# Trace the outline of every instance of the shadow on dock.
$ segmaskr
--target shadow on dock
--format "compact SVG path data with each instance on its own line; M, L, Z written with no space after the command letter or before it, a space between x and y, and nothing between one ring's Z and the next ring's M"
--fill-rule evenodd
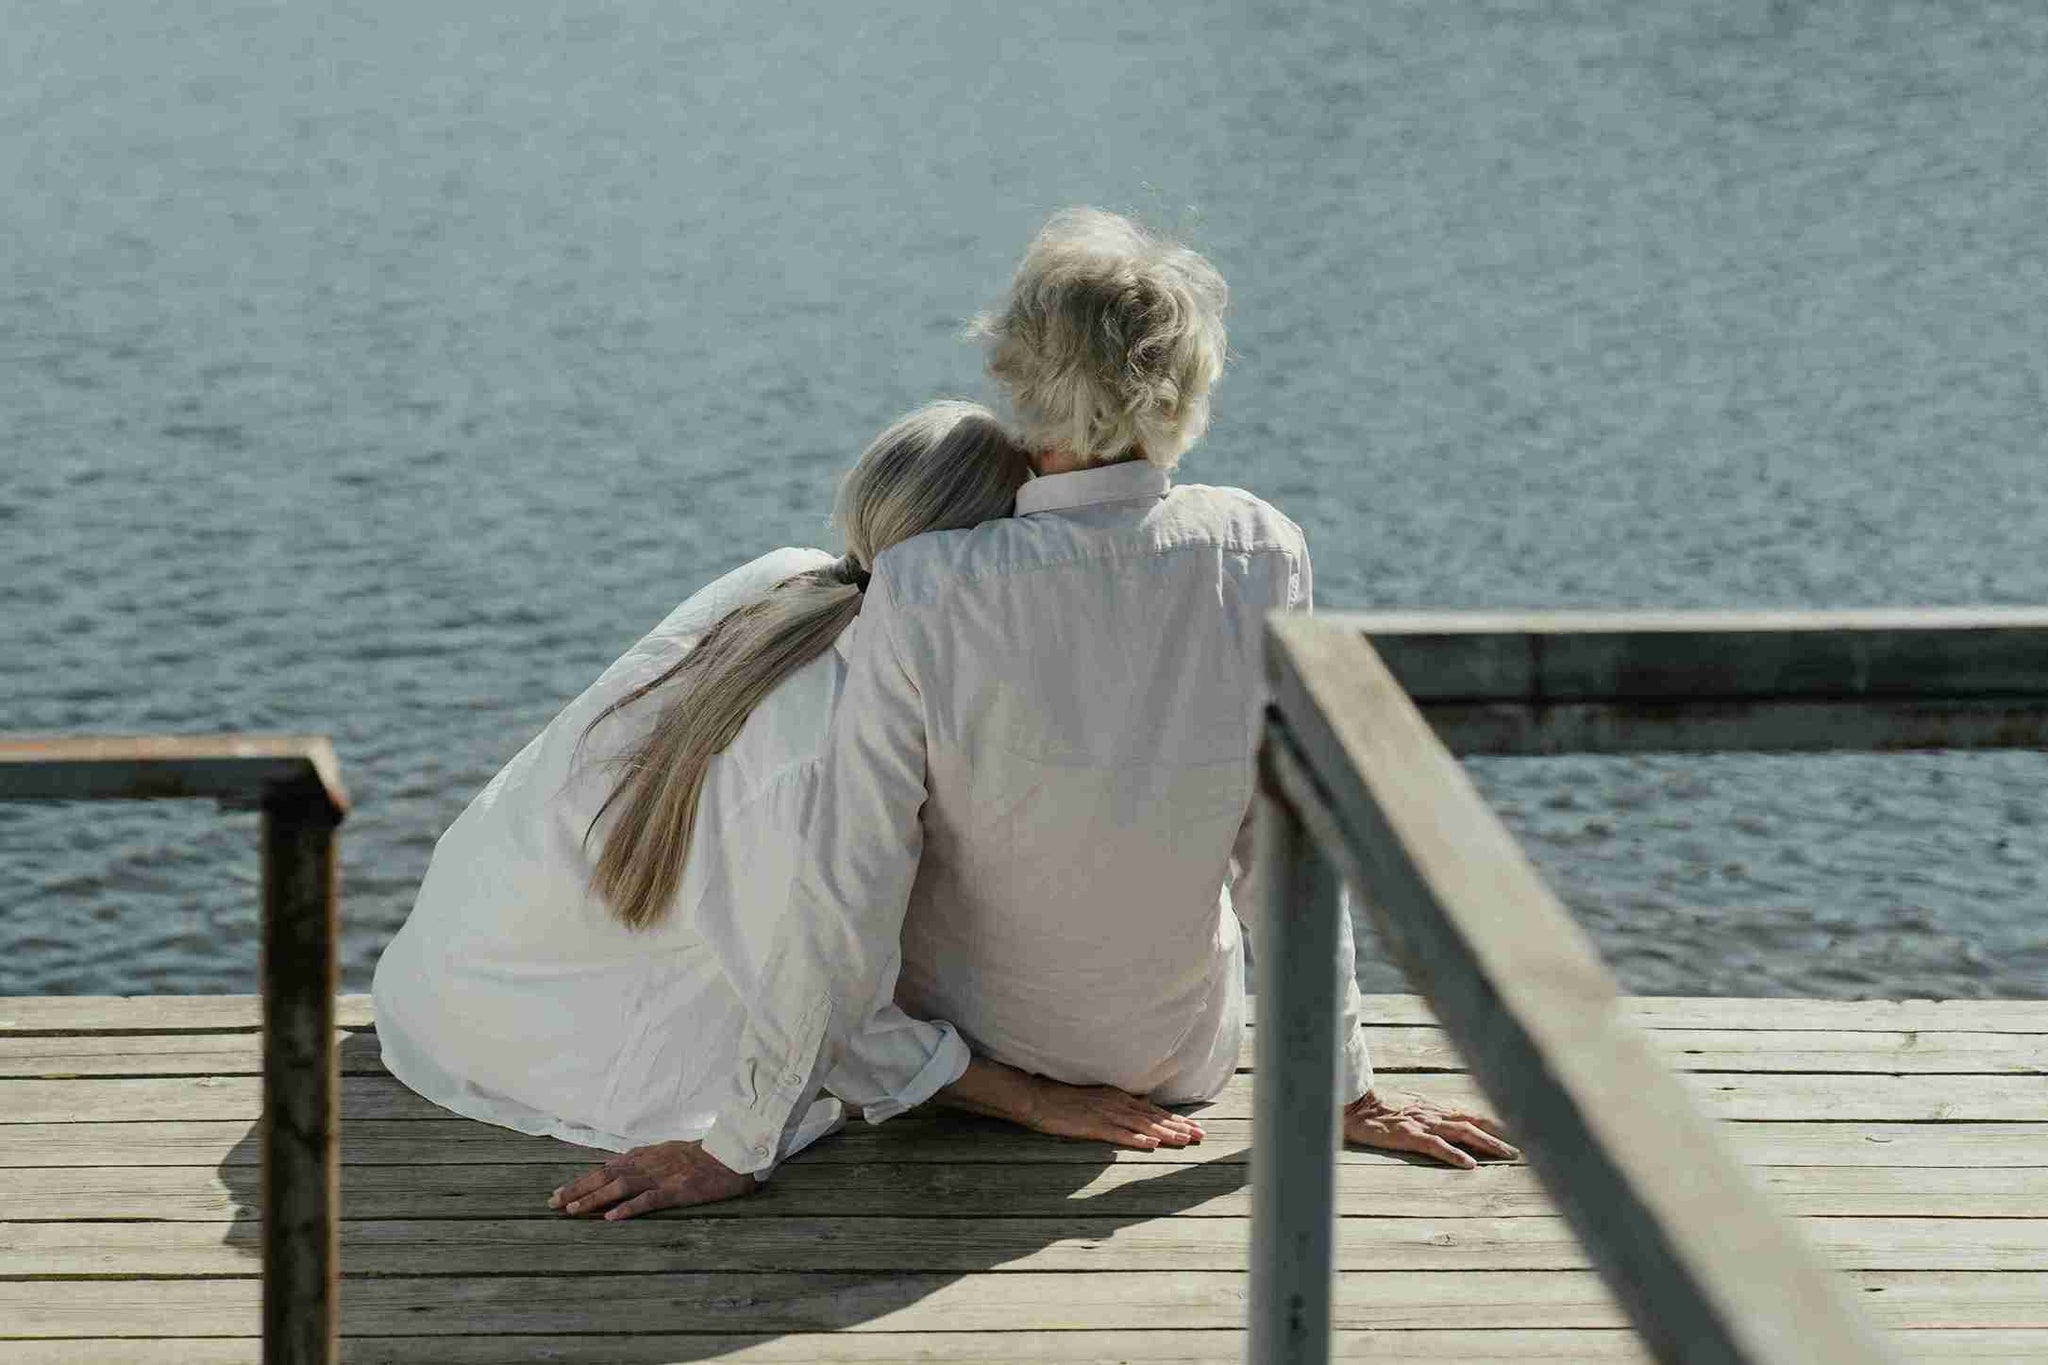
M870 1328L941 1293L965 1277L1028 1262L1027 1269L1088 1269L1091 1251L1110 1264L1126 1252L1119 1235L1242 1192L1251 1177L1242 1152L1120 1162L1109 1147L1028 1135L995 1121L954 1114L914 1115L833 1137L783 1166L759 1195L702 1209L668 1211L620 1223L562 1217L544 1206L551 1189L609 1154L497 1128L433 1110L382 1072L374 1033L352 1033L342 1043L341 1265L344 1338L532 1337L662 1331L666 1361L714 1358L782 1335ZM260 1133L253 1123L216 1169L235 1207L222 1239L257 1272L261 1254ZM1238 1218L1199 1219L1220 1238L1241 1226ZM986 1280L991 1313L1000 1307L1006 1277Z

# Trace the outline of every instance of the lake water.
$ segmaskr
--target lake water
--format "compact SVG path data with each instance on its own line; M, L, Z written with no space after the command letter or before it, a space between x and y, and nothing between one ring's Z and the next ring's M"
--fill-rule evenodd
M0 729L51 731L306 730L334 736L358 810L342 833L347 987L362 990L443 829L490 773L629 642L708 577L773 545L823 542L832 478L889 417L931 395L981 391L961 321L996 297L1029 231L1071 201L1135 210L1206 249L1233 284L1232 366L1184 479L1249 486L1305 524L1324 606L1791 606L2048 601L2048 6L1995 2L1176 4L476 3L0 0ZM1633 989L1669 993L2048 995L2048 755L1493 760L1474 771ZM254 818L169 806L0 807L0 992L248 991L254 983ZM1371 955L1367 985L1398 989L1398 974Z

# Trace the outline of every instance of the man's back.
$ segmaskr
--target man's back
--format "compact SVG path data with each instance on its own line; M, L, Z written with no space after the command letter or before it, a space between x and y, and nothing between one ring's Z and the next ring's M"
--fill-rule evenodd
M1154 1092L1211 1049L1222 1015L1216 992L1235 991L1236 928L1218 902L1228 857L1253 789L1264 612L1306 608L1311 586L1300 530L1268 505L1238 490L1169 486L1165 473L1138 461L1042 478L1025 487L1012 520L910 540L881 556L861 630L884 630L922 717L925 757L922 852L904 923L898 998L911 1013L954 1022L976 1051L1053 1078Z

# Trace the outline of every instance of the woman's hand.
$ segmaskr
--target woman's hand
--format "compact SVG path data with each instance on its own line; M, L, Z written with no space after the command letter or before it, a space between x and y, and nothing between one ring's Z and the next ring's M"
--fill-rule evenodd
M1014 1122L1033 1131L1066 1138L1102 1141L1137 1150L1152 1150L1162 1146L1178 1148L1202 1141L1204 1134L1198 1123L1112 1086L1077 1087L1037 1076L986 1058L975 1057L964 1074L934 1097L939 1104Z
M1472 1154L1504 1160L1517 1160L1521 1153L1502 1139L1502 1129L1496 1121L1481 1114L1458 1112L1417 1096L1399 1095L1380 1096L1371 1090L1344 1109L1343 1124L1345 1141L1379 1149L1414 1152L1458 1169L1472 1169L1478 1164Z
M661 1208L716 1202L754 1192L758 1184L752 1175L734 1172L693 1141L671 1141L631 1149L552 1193L548 1206L573 1215L600 1213L608 1220L620 1220Z

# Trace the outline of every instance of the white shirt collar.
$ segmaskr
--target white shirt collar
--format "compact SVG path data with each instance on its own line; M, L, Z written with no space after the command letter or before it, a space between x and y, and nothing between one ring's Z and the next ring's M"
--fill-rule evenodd
M1026 482L1015 497L1015 515L1020 516L1110 502L1165 496L1172 484L1169 472L1140 459L1070 472L1036 477Z

